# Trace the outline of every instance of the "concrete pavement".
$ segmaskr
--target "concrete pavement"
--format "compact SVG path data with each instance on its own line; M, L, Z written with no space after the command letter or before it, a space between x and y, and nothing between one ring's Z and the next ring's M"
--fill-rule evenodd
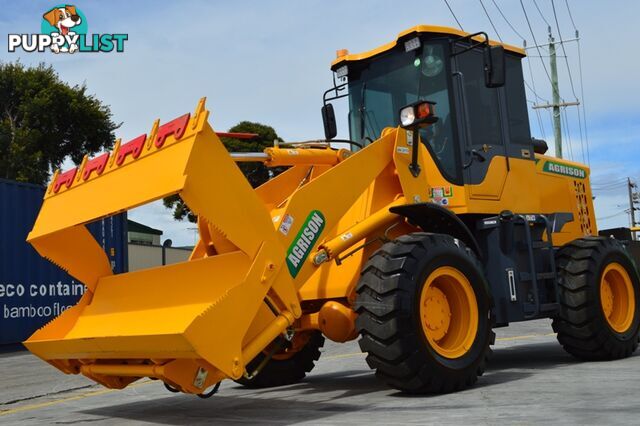
M0 394L0 423L16 425L47 424L159 424L168 425L224 423L231 424L439 424L640 424L640 406L637 387L640 368L640 356L614 362L582 363L567 355L557 342L548 321L541 320L496 330L498 335L493 358L488 370L475 387L455 394L428 396L407 396L391 389L379 382L368 368L356 343L337 345L328 342L315 369L303 382L286 387L261 390L247 390L231 382L224 382L218 395L206 400L193 396L168 393L158 381L144 381L120 392L97 387L81 377L63 375L25 352L11 352L0 355L0 372L2 387Z

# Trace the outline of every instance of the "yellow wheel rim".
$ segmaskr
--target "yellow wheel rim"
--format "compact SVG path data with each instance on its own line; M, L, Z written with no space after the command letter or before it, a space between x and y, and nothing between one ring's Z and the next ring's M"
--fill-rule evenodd
M606 319L610 327L618 333L624 333L630 328L634 320L635 308L635 295L633 285L628 273L624 267L618 263L610 263L605 269L602 275L600 283L600 299L603 312Z
M421 292L420 301L420 316L422 329L429 344L439 355L452 359L458 358L466 354L471 348L476 337L478 326L478 309L476 297L473 288L465 275L455 268L444 266L433 271L427 278Z

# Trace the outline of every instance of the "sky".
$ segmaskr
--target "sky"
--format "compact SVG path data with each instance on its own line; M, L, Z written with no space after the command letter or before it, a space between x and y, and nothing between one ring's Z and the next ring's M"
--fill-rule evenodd
M149 130L154 119L168 120L194 109L199 98L206 95L212 127L222 132L243 119L272 125L285 141L316 139L323 135L320 113L322 93L333 84L329 66L338 49L346 48L353 53L369 50L393 40L402 30L422 23L458 27L444 0L398 1L365 0L355 1L312 0L286 1L181 1L149 0L109 1L85 0L73 3L86 15L89 33L128 33L124 53L67 54L7 52L7 33L39 33L42 14L59 2L0 0L0 41L0 61L17 61L29 66L44 62L53 65L63 82L83 85L112 109L114 121L122 124L116 135L126 141ZM637 107L640 84L636 71L640 63L635 42L640 2L615 0L605 3L593 0L554 0L558 24L554 20L551 0L522 0L531 25L530 31L520 0L449 0L449 5L466 32L486 31L493 39L520 46L547 42L547 23L551 25L554 38L575 39L575 30L567 11L568 2L576 28L580 31L580 69L577 42L565 42L567 58L558 57L560 92L564 101L575 101L576 96L584 103L586 122L580 127L576 107L566 109L565 157L590 163L599 228L629 226L626 178L640 182L640 111ZM165 231L162 238L171 238L175 245L192 245L195 240L194 224L175 221L159 202L130 211L130 218ZM540 98L527 89L528 100L542 104L551 98L550 84L542 64L548 60L545 46L540 51L529 49L530 57L523 62L526 81ZM535 112L530 108L531 134L554 145L549 111L541 112L541 125ZM345 104L337 108L340 135L347 136ZM579 84L582 70L584 97ZM574 91L567 71L568 61Z

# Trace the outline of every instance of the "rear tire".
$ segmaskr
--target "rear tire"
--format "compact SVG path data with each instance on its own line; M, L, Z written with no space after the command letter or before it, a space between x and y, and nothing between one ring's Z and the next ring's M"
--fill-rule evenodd
M385 244L370 259L364 268L357 289L356 311L359 315L356 321L356 326L361 336L359 343L361 350L368 354L366 360L377 376L392 387L408 393L444 393L460 390L474 384L483 372L495 336L491 329L489 295L480 263L472 251L461 242L447 235L422 233L412 233Z
M253 379L240 378L236 382L248 388L254 389L281 386L297 383L305 377L314 367L316 362L320 356L320 349L324 343L324 338L319 331L313 331L308 338L308 340L303 347L289 356L284 352L275 355ZM252 372L262 361L266 355L260 354L247 365L247 371Z
M586 237L574 241L561 248L557 255L557 263L559 279L560 312L554 320L552 325L559 341L566 351L578 358L585 360L608 360L629 357L638 348L640 325L640 280L634 263L621 243L615 239L602 237Z

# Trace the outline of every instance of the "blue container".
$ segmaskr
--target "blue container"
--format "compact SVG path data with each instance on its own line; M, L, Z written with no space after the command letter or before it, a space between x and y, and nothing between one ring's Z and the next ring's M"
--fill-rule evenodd
M36 330L52 319L65 309L75 304L85 291L84 285L38 254L26 240L28 234L32 229L41 206L45 191L44 187L0 179L0 344L23 342ZM97 221L88 225L89 230L106 251L115 273L127 271L127 224L126 212L119 215Z

